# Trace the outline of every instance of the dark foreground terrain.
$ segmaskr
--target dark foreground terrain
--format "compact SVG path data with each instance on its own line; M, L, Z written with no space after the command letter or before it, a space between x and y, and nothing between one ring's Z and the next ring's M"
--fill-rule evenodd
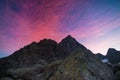
M101 55L100 53L95 55L89 50L81 44L79 43L73 38L70 35L65 38L59 43L58 43L55 41L50 39L46 39L42 40L39 42L38 43L34 42L15 52L11 55L7 57L3 58L0 59L0 80L120 80L120 64L119 66L120 58L120 52L114 49L110 48L106 56Z

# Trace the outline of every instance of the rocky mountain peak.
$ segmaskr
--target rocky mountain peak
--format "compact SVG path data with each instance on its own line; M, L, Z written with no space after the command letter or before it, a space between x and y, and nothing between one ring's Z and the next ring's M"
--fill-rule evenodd
M72 43L79 44L76 40L75 38L74 38L70 35L69 35L63 39L60 43Z
M115 53L117 50L113 48L109 48L107 54Z
M80 48L84 49L85 47L81 44L78 42L77 41L77 40L70 35L69 35L63 39L59 44L58 42L57 49L57 53L56 53L58 57L63 58L65 58L67 56L73 51L78 48Z
M106 56L109 60L111 63L115 64L120 62L120 51L117 51L117 50L113 48L109 48Z
M75 39L70 35L67 36L63 39L71 40Z
M70 48L71 46L71 50L73 48L81 47L82 48L86 48L81 44L74 38L70 35L69 35L63 39L58 45L61 45L66 46Z

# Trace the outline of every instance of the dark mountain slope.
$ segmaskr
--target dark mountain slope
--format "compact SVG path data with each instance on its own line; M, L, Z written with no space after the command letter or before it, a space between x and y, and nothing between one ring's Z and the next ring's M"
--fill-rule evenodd
M78 43L71 35L69 35L61 41L57 46L57 56L60 58L65 58L67 56L73 51L77 48L85 48L82 44Z
M107 57L101 54L102 53L98 53L94 55L96 55L96 57L98 57L101 61L101 59L105 59Z
M19 68L24 67L31 66L35 64L42 64L41 60L46 62L49 63L50 63L59 59L63 59L67 57L71 52L72 51L76 48L80 46L83 46L81 45L73 38L70 35L68 36L61 41L61 42L57 44L57 42L53 40L49 39L44 39L37 43L38 42L34 42L29 45L26 46L17 51L11 55L7 57L0 59L0 75L3 75L5 71L6 72L8 69L13 68Z
M51 80L117 80L114 75L111 68L107 66L107 65L103 63L98 59L97 58L93 53L86 49L82 50L84 49L79 49L75 50L71 55L70 53L70 56L65 59L58 68L58 69L50 79Z
M111 63L116 64L120 62L120 51L118 51L113 48L109 48L107 53L106 57Z
M11 55L7 57L3 58L0 59L0 80L41 80L116 80L116 79L113 74L112 69L105 64L100 61L91 51L86 48L81 44L80 44L73 38L69 35L67 37L63 39L60 43L58 43L55 41L50 39L46 39L42 40L39 42L38 43L34 42L29 45L28 45L17 51Z

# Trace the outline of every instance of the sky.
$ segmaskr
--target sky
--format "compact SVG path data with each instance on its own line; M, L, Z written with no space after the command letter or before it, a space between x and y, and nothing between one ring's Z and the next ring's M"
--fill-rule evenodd
M105 55L107 52L108 48L114 48L118 50L120 50L120 0L0 0L0 57L4 57L9 55L13 53L14 51L18 50L26 45L30 44L31 42L35 41L37 42L41 40L41 39L48 38L55 40L59 43L64 37L68 35L72 35L77 41L85 46L89 49L94 53L101 53Z

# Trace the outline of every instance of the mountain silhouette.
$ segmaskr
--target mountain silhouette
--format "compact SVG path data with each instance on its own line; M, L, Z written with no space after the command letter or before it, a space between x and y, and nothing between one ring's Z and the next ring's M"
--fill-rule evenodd
M112 63L116 64L120 62L120 51L117 51L117 50L113 48L109 48L106 56L108 60Z
M0 80L117 80L111 67L101 62L101 60L89 50L81 44L76 41L71 35L69 35L66 37L58 43L56 41L49 39L45 39L41 40L38 42L33 42L30 44L13 53L13 54L7 57L3 58L0 59Z

